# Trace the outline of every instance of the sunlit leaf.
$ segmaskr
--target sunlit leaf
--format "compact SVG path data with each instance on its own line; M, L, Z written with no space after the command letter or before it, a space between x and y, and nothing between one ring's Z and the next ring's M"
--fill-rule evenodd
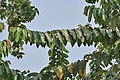
M57 77L61 80L63 76L64 72L63 74L62 66L58 66L56 73Z
M72 64L68 64L67 66L67 70L72 74L73 72L73 68Z
M33 31L28 30L27 32L28 38L29 41L32 46L34 40L34 36L32 32Z

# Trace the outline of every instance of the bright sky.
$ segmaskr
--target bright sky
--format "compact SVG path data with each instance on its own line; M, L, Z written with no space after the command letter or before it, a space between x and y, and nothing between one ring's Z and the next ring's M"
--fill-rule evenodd
M32 1L32 5L36 6L39 10L40 11L40 15L35 18L32 22L27 24L27 28L32 30L43 31L51 30L56 29L60 29L75 28L79 24L83 24L83 25L87 23L87 16L86 18L83 14L84 6L87 5L84 1L85 0L30 0ZM47 66L48 62L48 56L47 54L48 48L41 48L43 47L36 48L35 45L31 46L27 45L27 47L25 44L24 48L24 52L27 54L21 59L19 59L19 60L13 57L9 56L8 59L10 59L12 64L11 63L11 67L15 69L26 70L37 71L37 72L41 70L43 67ZM94 47L83 47L85 46L79 47L77 46L71 47L69 44L66 46L69 51L70 51L69 56L70 63L71 62L75 62L73 61L81 60L86 52L87 53L94 51ZM3 39L4 36L7 36L7 34L5 34L5 30L2 37L1 38L0 36L0 40ZM1 33L0 35L1 36Z

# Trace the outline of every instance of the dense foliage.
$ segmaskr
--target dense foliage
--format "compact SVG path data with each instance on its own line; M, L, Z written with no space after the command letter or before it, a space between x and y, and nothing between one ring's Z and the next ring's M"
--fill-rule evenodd
M92 26L88 24L83 26L84 25L78 25L78 28L72 29L55 30L43 32L37 31L28 30L26 26L25 25L26 22L31 22L39 12L36 7L31 5L31 1L27 0L1 0L0 9L0 32L2 32L6 26L7 28L8 26L8 33L9 33L8 37L9 38L2 41L0 41L0 80L119 80L120 78L120 0L85 0L85 1L90 4L88 5L84 8L84 13L88 18L88 22L92 22L91 21L93 17L95 23L96 24L100 25L93 28ZM8 57L8 53L15 57L20 58L22 58L24 54L26 53L22 52L23 48L23 44L27 44L30 43L30 45L36 44L36 48L43 47L49 47L48 56L49 54L49 64L40 71L40 73L33 73L29 71L25 71L21 72L20 70L9 69L10 61L3 61L2 58L4 57ZM94 45L97 49L91 53L85 55L83 59L84 60L79 60L75 62L71 63L67 60L69 51L64 47L68 44L66 43L70 43L72 47L77 43L78 47L82 45L87 46ZM87 75L86 73L86 65L89 61L90 71ZM95 6L96 2L97 3L101 4L97 7Z

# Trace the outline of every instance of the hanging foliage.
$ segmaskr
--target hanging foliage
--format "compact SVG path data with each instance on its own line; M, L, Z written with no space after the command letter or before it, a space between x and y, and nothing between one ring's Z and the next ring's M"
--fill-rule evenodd
M1 0L0 5L0 20L1 18L0 27L0 34L7 26L8 28L8 39L6 39L2 41L0 41L0 80L119 80L120 78L120 1L118 0L84 0L89 4L84 8L84 12L83 14L88 17L88 22L91 22L93 18L94 19L94 23L99 25L100 26L93 27L89 24L85 25L78 25L78 28L73 29L69 29L55 30L43 32L41 31L36 31L28 30L26 25L25 27L25 22L31 22L39 12L37 8L36 7L31 5L31 1L29 0ZM3 57L6 58L10 54L15 57L20 58L22 58L25 53L21 51L24 49L23 45L26 44L27 46L28 42L31 46L35 44L37 48L42 47L48 47L49 62L47 66L42 69L39 73L27 71L23 71L23 72L19 70L10 69L9 65L11 65L9 60L7 61L2 61ZM77 44L79 48L81 45L88 46L94 45L97 49L91 53L84 55L84 56L83 60L78 60L75 62L70 63L67 58L69 57L68 55L69 51L68 51L65 46L69 43L70 43L72 47L76 44ZM90 72L86 72L86 66L89 61ZM97 3L101 5L97 7L95 5ZM7 25L4 24L7 23Z

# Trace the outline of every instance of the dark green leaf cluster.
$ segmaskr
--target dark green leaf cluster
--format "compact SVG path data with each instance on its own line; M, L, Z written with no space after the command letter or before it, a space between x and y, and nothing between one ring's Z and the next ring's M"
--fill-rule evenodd
M119 24L120 20L120 1L118 0L100 0L100 2L99 2L101 7L95 7L95 5L90 5L86 6L84 11L84 15L88 16L88 21L91 22L92 16L94 18L94 22L97 24L102 25L103 28L108 27L108 28L112 27L115 31L116 27L119 29L120 23ZM91 3L93 2L94 3L98 0L86 0Z
M0 6L0 17L3 21L3 19L7 19L7 24L10 26L15 26L21 23L30 22L32 21L30 20L33 20L36 15L37 12L39 15L38 9L33 6L31 6L31 1L27 0L2 0Z
M91 72L89 77L89 75L85 78L88 79L95 79L97 78L99 80L103 78L104 75L104 78L109 79L105 76L107 76L107 70L104 70L105 67L108 67L109 64L113 65L112 62L112 60L119 60L119 50L120 52L119 45L119 40L120 38L119 31L114 31L111 29L107 29L93 28L85 26L81 27L76 29L58 30L56 30L44 32L33 31L21 28L15 28L16 31L12 33L8 33L10 34L14 34L15 36L17 29L22 29L19 31L23 32L20 34L24 34L24 36L22 35L18 35L22 37L20 37L20 41L25 41L26 43L30 42L31 46L32 44L36 44L37 48L40 44L43 47L46 45L50 48L48 52L49 56L49 68L47 68L47 72L44 73L45 70L46 72L46 67L44 70L43 68L42 78L45 78L45 76L50 77L50 73L51 75L55 75L50 78L51 79L55 79L52 77L56 76L56 75L55 71L58 65L62 65L63 66L68 64L69 63L66 58L69 56L66 53L68 52L65 47L68 42L71 43L71 46L74 46L76 42L79 45L77 46L81 46L81 44L86 45L86 44L89 46L95 44L95 46L98 46L99 50L94 52L89 56L92 58L87 58L87 60L92 60L90 63ZM18 37L13 37L12 35L13 38L11 39L15 39L14 41L16 42L16 39ZM77 76L77 72L73 73L74 74L72 75ZM72 69L76 69L73 71L78 71L77 68L78 67ZM13 28L12 30L14 30L14 28L15 27L10 27ZM70 75L65 78L70 77L71 73ZM84 69L80 70L83 72ZM74 62L73 67L75 64ZM41 33L42 35L42 36L40 35ZM77 63L76 66L78 65ZM68 73L63 73L66 74ZM74 77L70 78L71 79ZM74 40L74 44L73 42ZM81 66L83 66L82 64ZM24 32L26 33L23 33ZM24 37L25 36L27 37ZM43 45L44 43L44 46ZM97 75L98 74L100 75Z
M98 48L100 49L98 51L94 51L92 54L86 55L90 57L88 58L91 59L89 66L90 66L90 72L87 77L87 80L91 79L95 80L93 79L100 80L100 79L107 80L113 80L111 79L115 80L119 80L119 76L120 68L119 70L120 64L119 66L120 62L119 63L120 59L120 42L118 39L114 44L110 46L109 44L109 46L105 48L102 44L99 44ZM117 70L115 71L113 71L114 65L115 65ZM108 67L109 66L111 67Z
M58 41L60 43L56 45L53 43L48 52L49 58L49 62L50 60L49 64L52 68L54 66L55 67L59 65L62 65L63 66L68 64L70 62L65 58L68 58L68 55L65 53L69 53L68 52L63 44Z
M38 73L33 73L35 72L31 73L29 72L31 71L24 71L22 72L18 70L10 69L9 66L9 61L0 61L0 80L41 80L37 78L39 78L39 77Z
M18 58L18 59L23 57L24 53L19 51L22 50L22 44L20 47L20 44L15 43L11 43L11 41L9 40L3 40L5 41L0 41L0 59L2 59L2 57L8 57L8 56L10 52L12 56L13 54L13 56Z
M44 32L33 31L21 28L19 28L11 27L11 29L9 33L9 39L14 42L21 44L23 44L23 42L28 43L29 41L31 45L35 43L38 48L40 44L43 48L44 47L47 45L49 47L51 47L52 43L55 42L55 44L59 44L59 40L61 44L62 43L66 46L68 42L73 46L74 46L76 42L80 48L81 44L85 45L83 46L89 45L87 46L93 45L94 42L97 45L100 41L106 48L106 46L114 44L118 39L120 39L119 33L118 31L114 31L111 29L107 29L107 30L105 29L95 28L83 26L84 27L74 29L60 30L56 30Z
M56 74L58 70L58 65L57 67L53 67L49 66L49 65L41 70L40 73L32 72L32 73L29 71L24 71L22 72L18 70L10 69L9 66L10 62L8 61L2 61L1 59L0 64L0 79L3 80L59 80L59 76L56 76ZM64 80L71 79L75 80L76 79L81 80L79 79L83 77L79 74L83 74L85 77L84 72L85 70L86 72L86 61L82 61L84 60L80 61L78 59L78 61L71 64L70 64L63 66L61 70L63 71L63 75L62 79Z

